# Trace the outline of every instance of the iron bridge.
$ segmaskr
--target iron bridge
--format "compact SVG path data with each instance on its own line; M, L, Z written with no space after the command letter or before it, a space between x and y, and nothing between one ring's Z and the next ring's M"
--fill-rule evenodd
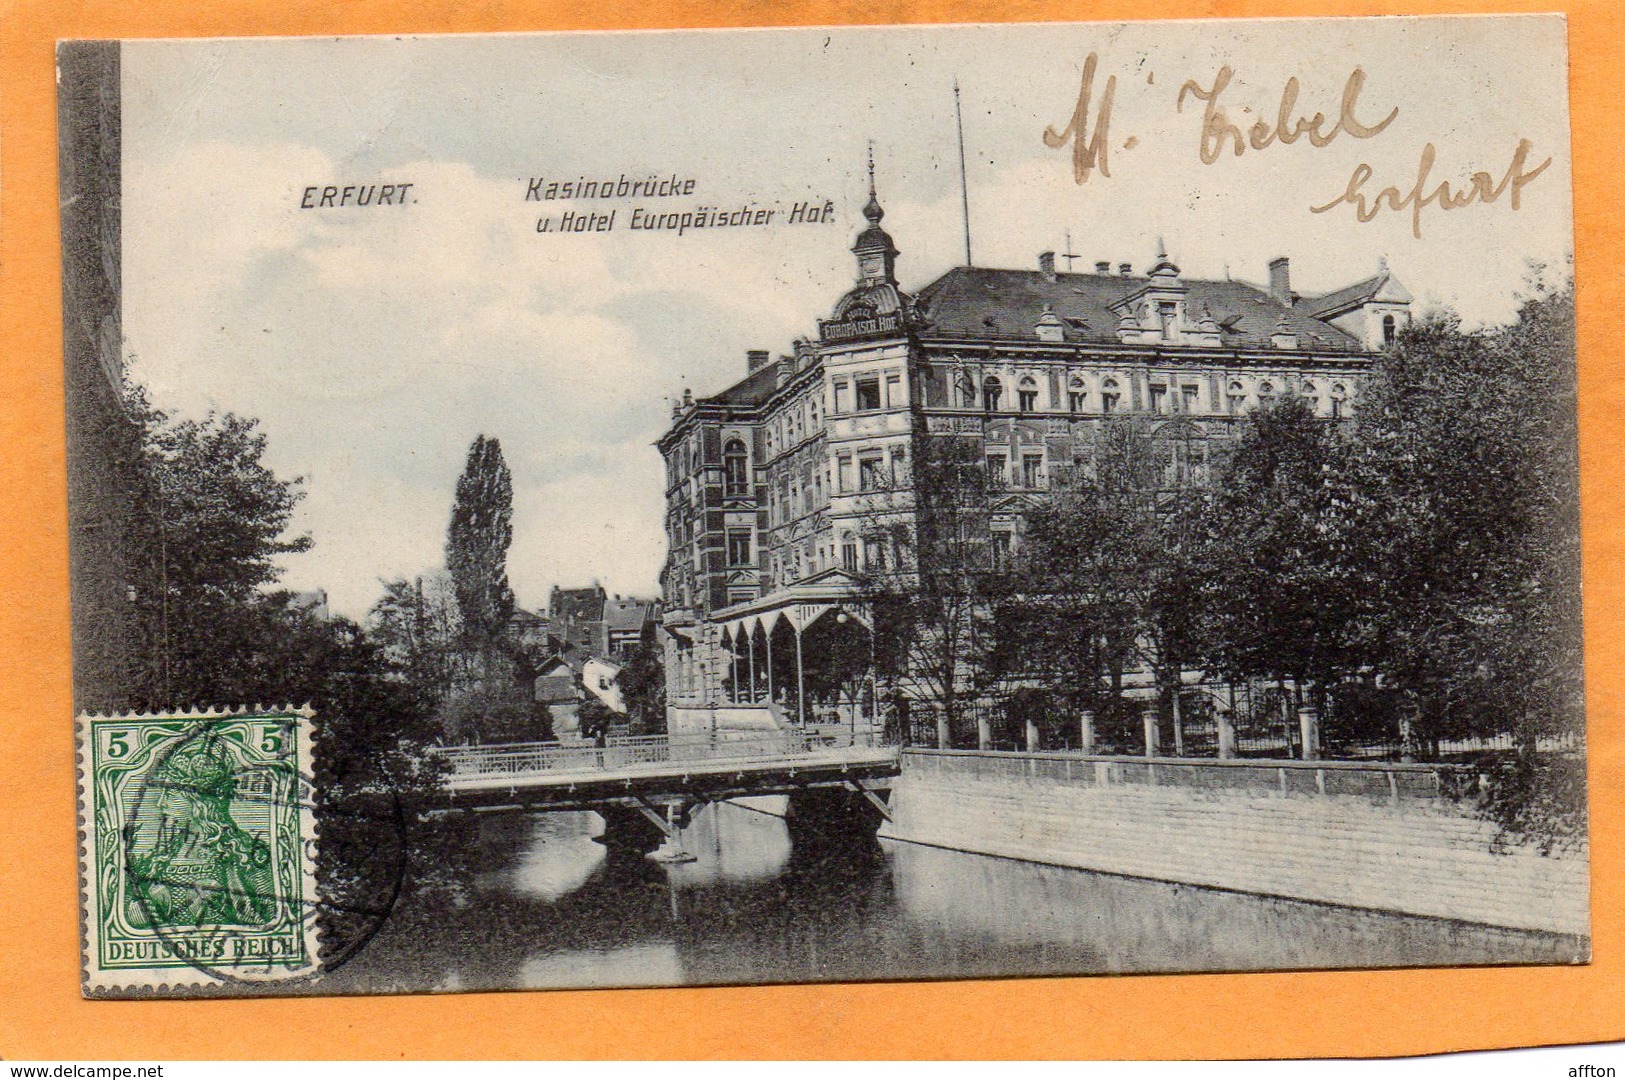
M696 805L747 796L790 795L821 788L844 788L863 796L883 817L891 817L883 794L900 770L900 749L882 743L872 732L779 732L653 736L618 739L605 745L541 743L473 745L440 749L448 768L442 784L447 808L489 811L628 808L669 834L672 822Z

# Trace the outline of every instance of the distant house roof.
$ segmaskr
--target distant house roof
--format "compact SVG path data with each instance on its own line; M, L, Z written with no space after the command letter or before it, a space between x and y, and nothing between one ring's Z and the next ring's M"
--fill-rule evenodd
M769 364L749 374L743 379L717 394L710 397L699 399L701 403L709 403L733 405L756 405L770 397L778 385L777 365Z
M550 595L549 613L552 617L580 621L599 621L603 619L606 595L602 587L596 584L588 587L572 588L554 587Z
M624 631L632 631L641 632L652 617L654 601L628 597L612 599L606 606L605 617L609 632Z
M534 685L534 701L544 704L561 704L581 700L582 694L573 673L564 675L546 675L536 678Z
M1300 300L1296 309L1318 319L1330 318L1376 299L1407 303L1413 299L1410 293L1394 279L1389 271L1384 270L1372 277L1324 295Z
M1046 273L1042 271L958 267L923 288L915 299L922 337L1007 338L1034 341L1034 326L1048 309L1062 321L1065 341L1116 344L1121 304L1143 289L1151 278L1118 274ZM1283 321L1305 349L1339 351L1360 351L1360 340L1299 307L1287 306L1265 289L1245 282L1184 278L1186 310L1193 321L1210 317L1218 324L1224 347L1266 348Z

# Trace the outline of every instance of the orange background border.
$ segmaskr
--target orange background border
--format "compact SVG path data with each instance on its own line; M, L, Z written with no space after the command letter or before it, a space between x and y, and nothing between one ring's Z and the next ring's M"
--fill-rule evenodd
M1625 82L1625 25L1615 0L1473 3L1451 0L1161 0L1159 18L1567 11L1569 18L1578 280L1595 962L1588 967L1058 979L639 991L586 991L261 1001L87 1002L80 997L74 777L69 668L63 409L53 50L57 38L396 33L1144 18L1145 0L1008 0L999 4L952 0L627 0L608 6L569 0L290 0L216 3L0 0L0 326L0 538L0 924L0 1057L19 1059L761 1057L964 1057L1177 1058L1394 1055L1445 1050L1610 1040L1625 1037L1625 891L1620 854L1625 825L1620 694L1625 561L1620 467L1610 448L1624 433L1618 315L1625 307L1618 252L1625 249L1614 186L1620 173L1618 88Z

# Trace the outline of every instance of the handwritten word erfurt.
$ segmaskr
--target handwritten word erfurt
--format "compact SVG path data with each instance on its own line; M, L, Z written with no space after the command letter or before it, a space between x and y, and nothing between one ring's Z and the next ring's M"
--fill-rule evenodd
M1532 145L1528 139L1520 139L1506 171L1498 182L1488 172L1474 172L1468 183L1453 191L1449 181L1441 181L1428 191L1429 174L1436 158L1436 148L1431 141L1423 147L1414 184L1403 196L1397 186L1385 187L1369 200L1363 189L1374 173L1370 164L1361 163L1353 171L1346 189L1328 203L1310 207L1311 213L1324 213L1343 203L1351 204L1360 223L1370 221L1385 208L1397 212L1410 208L1413 237L1421 239L1421 213L1426 206L1435 205L1446 212L1476 203L1490 204L1509 192L1509 206L1514 212L1520 208L1522 189L1545 171L1553 161L1549 156L1532 170L1527 167Z

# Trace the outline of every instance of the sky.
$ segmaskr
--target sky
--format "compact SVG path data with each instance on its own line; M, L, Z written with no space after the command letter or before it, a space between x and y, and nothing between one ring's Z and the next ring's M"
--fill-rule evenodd
M544 607L548 586L601 582L608 591L653 596L664 555L662 466L655 445L683 388L713 394L744 374L747 349L790 350L852 285L869 147L904 290L916 290L965 259L953 86L961 86L971 244L976 265L1032 267L1045 249L1149 269L1160 239L1187 276L1266 281L1268 260L1287 254L1299 292L1327 291L1374 274L1383 258L1423 306L1451 306L1472 326L1510 319L1530 261L1562 266L1572 249L1565 31L1561 17L1330 20L129 42L123 49L123 326L128 366L161 406L194 417L215 409L258 417L268 438L267 464L304 484L294 528L314 537L311 552L286 557L286 586L326 589L335 612L362 617L387 579L431 572L440 565L455 483L477 434L499 438L514 479L514 539L508 569L521 606ZM1233 74L1217 101L1241 128L1277 115L1288 78L1299 80L1298 112L1334 123L1352 71L1365 73L1354 117L1380 134L1292 141L1202 162L1203 101L1178 92L1187 79L1207 91L1226 65ZM1414 186L1424 146L1435 147L1431 186L1485 171L1498 183L1527 139L1526 174L1550 158L1519 199L1420 212L1381 210L1364 222L1339 198L1359 165L1371 167L1366 192ZM1094 133L1107 77L1116 78L1103 169L1077 183L1071 145L1047 146L1043 130L1067 127L1089 55L1098 56L1087 132ZM622 176L693 178L688 197L527 202L529 181ZM702 207L775 209L771 225L676 232L629 230L630 214ZM303 209L326 186L412 184L407 202ZM537 233L539 219L616 209L613 232ZM834 207L827 221L789 225L783 219L799 201Z

